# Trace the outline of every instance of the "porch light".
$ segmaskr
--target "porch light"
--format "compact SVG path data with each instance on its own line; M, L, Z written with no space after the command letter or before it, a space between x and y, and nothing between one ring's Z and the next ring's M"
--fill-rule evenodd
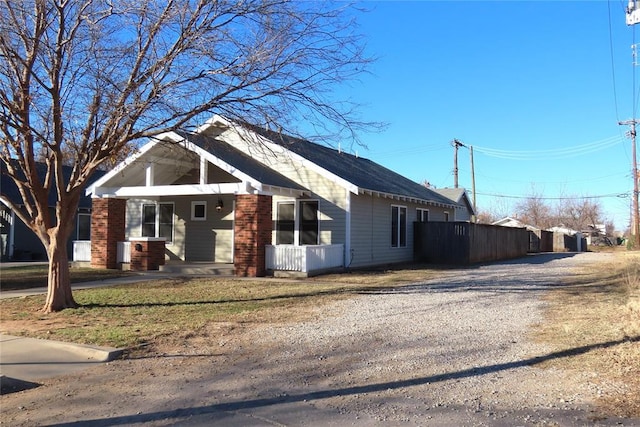
M217 204L215 208L217 212L220 212L224 206L222 199L219 198Z

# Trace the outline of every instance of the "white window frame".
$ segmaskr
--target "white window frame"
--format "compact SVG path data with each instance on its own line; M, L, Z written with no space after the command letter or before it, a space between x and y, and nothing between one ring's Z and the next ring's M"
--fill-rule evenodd
M77 215L76 224L76 236L75 236L77 240L80 240L80 218L83 217L88 217L89 219L89 239L90 241L91 229L91 213L81 212L80 211Z
M444 211L444 220L445 222L449 222L450 220L450 213L448 211Z
M144 224L144 206L155 205L155 223L154 236L147 236L150 237L159 237L160 223L160 205L171 205L172 207L171 230L171 234L170 238L165 237L167 245L168 244L174 241L175 227L175 202L154 202L150 203L144 202L141 207L141 231L140 235L142 236L142 231Z
M286 200L278 201L277 203L275 215L276 229L274 230L276 233L276 244L282 245L303 246L308 246L319 245L321 240L320 233L321 228L320 226L321 220L320 207L320 203L319 199L296 199L294 200ZM312 245L307 244L303 245L300 243L301 239L301 204L305 202L316 202L318 206L317 211L317 236L316 243ZM294 228L293 243L291 244L277 243L277 238L278 228L277 222L279 221L278 216L278 207L282 204L294 204Z
M397 205L391 204L391 228L393 233L394 213L394 208L397 208L397 213L398 215L396 220L397 230L396 228L397 236L397 242L394 246L393 239L393 234L391 235L390 243L392 248L407 248L407 229L408 227L407 222L408 220L407 215L408 213L407 206L403 205ZM404 230L400 221L401 215L401 211L404 211ZM404 239L404 245L402 242Z
M191 204L191 220L194 221L206 221L207 217L207 202L205 201L192 201ZM199 206L203 206L204 208L204 215L201 217L196 216L196 207Z
M417 208L417 222L422 222L420 223L429 222L429 209L419 208ZM426 216L426 221L425 219Z

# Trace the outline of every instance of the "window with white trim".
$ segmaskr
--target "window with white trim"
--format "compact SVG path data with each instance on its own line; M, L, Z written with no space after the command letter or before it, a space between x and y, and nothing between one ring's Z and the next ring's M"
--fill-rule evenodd
M391 247L395 248L406 247L407 223L407 208L404 206L391 205Z
M278 202L277 207L276 234L276 244L282 245L287 244L294 244L295 226L295 202Z
M91 220L91 214L87 213L79 213L77 217L77 222L76 239L85 241L90 240Z
M207 201L191 201L191 221L205 221L207 216Z
M444 214L444 220L445 222L449 222L450 219L449 212L445 211Z
M418 208L417 211L417 222L421 222L421 223L430 221L429 220L429 211L428 209L424 209Z
M142 209L142 237L164 237L168 243L169 242L173 241L174 203L170 202L168 203L149 204L143 204Z
M296 201L279 202L277 205L276 234L276 244L316 245L319 244L319 202L316 200L300 200Z

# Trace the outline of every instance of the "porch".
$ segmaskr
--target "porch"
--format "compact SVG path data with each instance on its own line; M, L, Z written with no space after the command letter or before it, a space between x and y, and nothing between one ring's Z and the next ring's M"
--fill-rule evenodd
M276 276L299 276L306 277L324 273L328 271L344 268L344 244L334 244L332 245L308 245L304 246L282 245L266 245L265 264L266 270L271 272ZM234 264L199 262L167 261L165 265L160 265L159 270L163 272L179 274L196 275L235 275ZM91 262L91 241L73 241L73 262ZM131 241L117 242L117 262L119 266L126 268L131 264Z
M344 244L329 244L327 245L307 245L303 246L285 245L266 245L266 270L272 272L275 277L308 277L344 268Z

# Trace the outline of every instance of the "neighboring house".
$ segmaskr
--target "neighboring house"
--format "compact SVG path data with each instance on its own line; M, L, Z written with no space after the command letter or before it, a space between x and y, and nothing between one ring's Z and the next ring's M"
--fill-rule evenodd
M102 222L91 227L115 228L118 239L134 240L165 239L167 258L176 260L234 263L238 275L263 275L266 270L293 270L309 273L331 267L359 267L409 261L413 259L413 221L455 221L459 215L467 219L468 213L462 213L458 203L369 160L307 141L252 127L233 123L216 115L192 134L174 132L158 136L95 183L87 191L105 214ZM92 253L113 246L114 241L92 241ZM111 211L116 219L124 215L124 229L108 218ZM105 252L100 258L111 269L115 260ZM101 265L99 259L93 259L92 265Z
M434 191L455 202L456 204L454 219L456 221L471 221L473 216L476 214L472 204L465 189L463 188L442 188L440 189L434 189Z
M550 231L557 233L562 233L571 236L575 235L580 232L579 231L560 225L562 226L555 226L548 229Z
M525 228L530 231L536 232L542 230L538 227L533 225L527 224L515 218L511 217L506 217L492 223L491 225L495 225L508 227Z
M13 180L4 173L4 163L0 162L1 171L0 176L0 257L1 261L17 260L47 260L46 251L40 240L19 218L9 207L8 200L23 207L22 198ZM68 257L72 257L72 240L90 240L91 210L91 197L83 196L80 200L77 213L73 220L75 224L75 229L67 244ZM56 194L52 191L49 195L49 205L52 213L56 203ZM38 173L43 177L46 172L46 165L42 163L37 163ZM63 172L66 181L70 177L72 167L63 166ZM97 171L94 177L101 177L104 172Z

